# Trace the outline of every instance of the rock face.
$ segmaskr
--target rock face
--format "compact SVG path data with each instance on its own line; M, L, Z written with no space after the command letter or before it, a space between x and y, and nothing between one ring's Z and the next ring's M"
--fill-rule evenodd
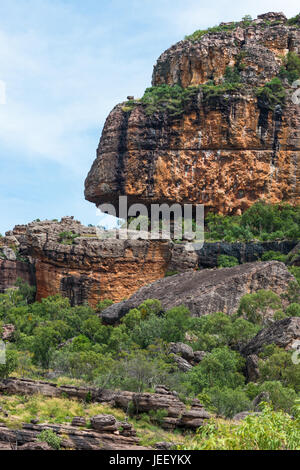
M22 429L15 430L8 428L4 425L0 423L0 447L6 444L8 450L10 445L10 450L50 450L46 443L39 442L37 439L40 433L45 430L50 430L60 437L61 441L60 445L61 449L76 450L92 450L96 451L103 450L149 450L139 445L139 439L133 436L124 436L122 432L115 432L108 430L81 429L68 425L37 425L24 423Z
M35 278L34 267L28 263L21 262L19 261L15 261L0 259L0 292L4 292L5 290L14 286L18 278L20 278L26 282L31 285L35 285Z
M11 394L32 395L39 394L50 397L66 396L72 399L85 400L88 395L92 402L104 403L114 407L120 408L128 412L130 404L134 414L147 413L152 410L154 411L163 410L167 413L163 420L162 427L169 429L173 429L177 427L194 430L205 423L210 418L210 414L206 412L203 406L198 399L194 400L190 409L179 399L176 392L171 392L165 386L157 387L156 393L137 393L125 391L116 391L85 387L63 386L59 387L54 384L46 382L21 379L10 378L0 382L0 393ZM99 432L115 432L120 426L124 436L133 436L134 432L128 423L119 423L113 416L107 415L98 415L92 420L91 424L93 429ZM77 420L74 424L78 427ZM1 429L0 431L0 442L1 440Z
M293 317L284 319L275 323L268 328L261 330L242 350L242 354L246 356L253 355L257 355L262 350L265 345L274 344L287 350L291 350L299 348L300 344L300 317Z
M282 14L271 13L260 17L249 25L239 24L231 31L212 32L195 41L187 39L176 44L162 54L158 60L153 73L153 85L179 85L185 88L191 86L200 88L184 106L184 111L175 116L166 110L149 114L142 102L136 101L134 106L128 107L126 102L116 106L107 119L97 152L97 157L86 179L85 188L85 198L96 204L108 202L118 207L117 200L119 195L127 195L131 203L176 203L205 204L206 208L226 214L239 214L261 198L272 203L282 202L299 203L300 177L300 107L290 99L294 90L286 81L284 85L287 95L285 106L279 105L273 110L258 101L256 90L277 76L288 52L300 53L300 30L298 25L290 25ZM210 98L204 93L202 85L214 81L215 85L223 84L227 66L238 68L242 87L217 91Z
M67 217L58 222L54 221L34 222L25 226L17 226L9 235L17 239L19 253L28 263L0 260L0 287L2 291L14 285L17 277L21 277L32 285L36 284L37 292L37 300L59 293L69 298L72 306L87 302L92 306L96 306L101 299L108 299L119 301L129 296L139 288L164 276L171 256L170 242L161 240L134 240L100 239L95 227L85 227L72 218ZM62 233L71 233L77 236L68 244L61 243Z
M184 305L189 308L193 316L200 316L217 312L224 312L230 315L236 312L241 298L244 294L256 292L261 289L272 290L277 293L285 292L289 284L296 279L288 271L283 263L274 261L261 263L251 263L220 270L206 270L188 272L157 281L151 285L143 287L128 300L113 305L104 310L101 314L102 319L109 324L117 323L131 308L137 308L145 299L156 299L160 300L164 309L169 309L176 306Z
M69 298L72 305L79 305L87 302L94 307L101 299L110 299L117 302L129 297L141 287L164 277L168 271L181 272L198 269L216 267L218 263L218 256L222 254L236 256L241 263L257 260L266 251L274 250L287 254L295 247L296 241L254 243L205 243L201 251L188 252L183 245L174 244L169 240L120 239L122 232L118 232L118 239L100 239L98 230L94 227L86 227L70 217L65 217L60 222L56 221L33 222L25 226L17 226L4 237L0 239L0 293L15 286L18 277L37 288L37 300L59 293ZM71 233L77 236L68 244L61 243L62 233ZM114 231L100 236L114 235ZM139 233L129 234L133 239ZM6 259L13 253L15 259ZM8 247L13 245L14 249Z

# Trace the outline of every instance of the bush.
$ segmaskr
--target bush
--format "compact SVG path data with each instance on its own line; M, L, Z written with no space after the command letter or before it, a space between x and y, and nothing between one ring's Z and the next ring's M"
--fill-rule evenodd
M287 20L289 21L287 23L290 25L295 25L299 24L300 20L300 13L295 16Z
M284 387L293 388L295 392L300 393L300 371L299 367L292 362L292 353L275 347L272 351L271 347L266 350L273 353L267 357L263 357L261 354L262 359L260 359L259 364L260 377L259 381L262 382L279 381Z
M288 268L290 273L296 278L298 284L300 285L300 267L293 266Z
M107 308L112 305L113 305L114 302L112 300L106 299L99 302L96 307L96 310L99 314L100 313Z
M249 416L239 424L234 424L226 422L212 422L197 431L196 437L191 439L187 448L184 446L178 446L178 450L295 450L299 449L300 443L300 420L298 415L294 420L288 415L283 412L275 412L269 405L265 405L262 411L262 416Z
M241 355L235 351L230 350L228 347L215 348L211 353L204 357L200 364L196 366L186 374L187 379L192 391L196 394L205 390L216 387L221 388L229 388L233 389L242 386L244 383L245 379L241 372L242 372L245 362Z
M300 304L298 303L292 303L287 307L286 312L285 312L288 317L300 317Z
M273 292L264 290L259 290L257 293L247 294L241 299L238 311L238 315L242 316L252 323L260 325L266 324L268 320L268 316L273 316L275 312L282 308L282 302L279 296Z
M300 59L298 55L296 53L292 52L288 52L288 53L283 62L283 66L281 68L279 73L279 77L282 79L287 79L289 82L291 84L300 78Z
M284 387L280 381L266 381L259 386L258 391L260 393L264 392L268 394L270 398L270 402L276 411L282 410L290 414L292 414L296 401L298 396L294 389L290 387Z
M72 232L61 232L59 235L59 243L68 245L72 245L73 244L75 239L81 236Z
M239 265L239 262L237 258L233 256L221 255L218 258L218 265L220 268L224 268L233 267Z
M227 418L231 418L238 413L252 409L251 408L251 402L243 389L239 388L235 389L227 388L221 388L215 387L204 391L208 396L210 400L210 406L211 410L215 412L219 415Z
M262 256L262 261L269 261L273 260L285 263L287 259L287 255L282 254L281 252L273 251L266 251Z
M17 369L18 362L17 353L16 351L7 349L5 353L5 364L0 364L0 379L5 379L9 377L9 375Z
M284 106L286 97L286 92L279 77L274 77L271 81L267 83L261 88L257 89L256 93L258 100L258 106L263 109L274 110L277 105Z
M51 430L49 429L45 429L37 436L37 440L41 442L46 442L51 448L55 450L59 450L61 445L62 439L55 433Z
M156 112L162 112L167 111L171 117L176 117L183 114L186 106L199 91L199 87L191 86L186 88L176 85L171 86L166 84L147 88L143 96L140 101L145 107L145 111L147 115L151 115Z
M240 216L224 216L217 214L209 213L205 220L206 230L206 239L214 241L224 240L228 242L241 241L248 241L256 239L263 241L281 239L292 239L297 240L300 236L300 206L293 207L288 204L282 204L272 205L262 201L258 201Z

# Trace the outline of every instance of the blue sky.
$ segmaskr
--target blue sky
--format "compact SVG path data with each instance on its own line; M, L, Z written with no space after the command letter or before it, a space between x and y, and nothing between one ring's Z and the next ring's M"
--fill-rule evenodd
M16 224L29 222L34 219L59 218L65 215L73 215L86 224L100 222L95 207L84 200L83 190L84 180L95 157L97 147L105 119L111 109L129 95L141 96L145 88L150 85L153 66L157 58L164 50L196 29L212 26L222 21L239 20L246 14L256 15L269 11L282 11L289 17L296 15L299 9L296 1L252 1L249 5L234 1L156 0L19 0L1 0L0 31L0 79L6 83L6 105L0 105L0 167L1 175L0 198L1 213L0 222L0 234L10 229Z

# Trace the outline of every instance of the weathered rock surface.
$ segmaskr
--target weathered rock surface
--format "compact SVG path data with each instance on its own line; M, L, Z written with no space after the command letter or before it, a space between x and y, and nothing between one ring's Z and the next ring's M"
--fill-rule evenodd
M276 322L269 327L262 330L241 350L242 354L246 356L252 355L256 355L267 345L274 344L281 348L288 350L298 349L300 342L300 317L290 317L292 318L287 318L280 321Z
M169 345L169 349L171 353L178 354L188 361L192 361L194 358L194 352L192 348L184 343L170 343Z
M184 305L189 308L193 316L200 316L217 312L224 312L230 315L236 312L241 298L244 294L256 292L261 289L272 290L277 293L285 292L290 282L295 280L283 263L273 262L251 263L220 270L206 270L188 272L163 279L141 289L128 300L113 305L102 312L101 317L107 324L112 324L118 321L131 309L139 306L145 299L156 299L160 300L164 309L169 309L176 306Z
M273 111L257 101L256 90L277 76L288 52L300 53L300 30L298 25L289 25L282 15L279 20L266 20L279 14L268 14L264 17L260 17L247 27L240 25L233 30L206 34L198 41L184 40L176 44L163 53L158 60L153 73L153 85L199 86L213 80L216 85L223 83L225 71L227 66L240 68L241 88L217 93L208 99L201 87L189 102L185 104L182 114L174 116L166 110L149 115L140 101L131 109L124 103L116 106L107 118L97 152L97 157L86 179L85 188L85 198L97 205L106 202L113 203L118 210L118 195L127 195L130 203L178 203L205 204L206 208L227 214L240 213L261 198L273 203L285 201L299 204L300 107L290 99L294 90L286 81L285 85L287 96L285 106L278 105Z
M13 286L19 277L37 288L37 300L59 293L69 298L73 306L87 302L94 307L100 300L108 298L117 302L129 297L141 287L164 277L167 271L182 272L218 266L218 256L222 254L236 256L241 263L258 260L265 251L275 250L287 254L295 247L296 242L291 241L256 243L204 243L203 249L191 253L182 245L174 244L170 240L112 239L99 239L99 231L94 227L86 227L70 217L65 217L60 222L54 221L33 222L25 226L17 226L0 240L1 245L0 250L0 293ZM18 252L18 258L25 261L2 259L8 244L15 247L12 253ZM60 237L63 232L77 235L72 244L61 244ZM113 232L106 233L100 232L101 236L113 235ZM137 236L140 232L130 233L130 237ZM117 233L118 237L122 236L122 231Z
M257 382L258 379L260 375L259 370L259 357L255 354L251 354L247 357L246 364L246 375L249 382Z
M21 277L32 285L36 284L37 292L37 300L59 293L69 298L72 306L86 302L95 307L100 300L107 299L118 301L129 296L140 287L164 276L171 256L171 242L162 240L134 240L102 239L94 227L85 227L71 217L65 217L60 222L54 221L34 222L24 226L16 226L8 235L17 239L19 252L29 263L21 263L4 260L0 260L0 290L3 291L15 284L17 277ZM63 232L78 235L70 245L61 243L61 236ZM34 272L34 278L29 276Z
M2 325L2 334L1 331L1 325L0 328L0 339L4 340L5 341L11 341L13 338L15 330L15 326L12 324L6 324Z
M33 266L28 263L23 262L0 259L0 293L3 293L6 289L14 287L18 278L20 278L24 281L31 285L35 285L35 277L34 270Z
M102 432L97 430L81 429L68 425L36 425L24 423L22 429L15 430L8 428L4 425L0 423L0 448L2 443L10 446L11 450L48 450L43 443L37 441L39 434L44 430L51 430L61 438L61 448L69 450L149 450L139 445L139 440L135 437L124 436L119 433L106 431Z
M85 400L88 395L89 399L94 402L107 404L113 407L120 408L127 412L130 405L135 414L145 413L149 413L150 411L165 410L167 415L163 420L162 427L170 429L178 428L195 429L204 424L211 417L198 400L194 400L192 406L189 410L184 403L179 399L176 392L172 392L163 386L157 388L158 393L137 393L125 391L116 391L99 389L90 387L58 386L48 382L9 378L0 382L0 393L27 395L32 395L39 394L50 397L59 397L61 396L76 399ZM109 429L114 432L116 427L121 428L124 436L132 436L134 433L131 426L126 423L118 423L113 416L101 415L95 417L92 421L92 428L102 431Z
M300 266L300 243L298 243L295 247L295 248L290 251L288 255L288 260L287 264L291 266Z

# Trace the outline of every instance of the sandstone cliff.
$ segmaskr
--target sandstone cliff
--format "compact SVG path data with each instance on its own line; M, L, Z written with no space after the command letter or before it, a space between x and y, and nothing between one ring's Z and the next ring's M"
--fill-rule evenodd
M119 301L131 295L139 288L164 276L171 256L170 245L169 241L125 240L111 239L103 240L97 236L96 227L86 227L72 218L66 217L59 222L55 221L34 222L24 226L16 226L12 232L6 234L17 243L19 256L26 261L22 263L4 260L0 262L0 287L4 289L13 286L18 276L31 284L35 284L37 289L37 300L59 293L69 298L72 305L79 305L86 302L95 307L100 300L105 299ZM29 272L34 272L34 278L29 280ZM13 266L7 267L10 262ZM10 268L12 272L10 277Z
M79 305L86 302L95 307L100 300L109 299L118 302L129 297L142 287L162 278L169 273L192 271L218 266L218 256L224 254L236 257L240 263L259 261L264 252L272 250L287 254L295 247L297 241L285 241L237 243L232 244L223 242L205 243L202 249L196 252L187 251L184 245L176 244L169 240L109 239L101 239L95 227L86 227L72 218L66 217L59 221L34 222L23 226L17 226L0 239L0 293L14 286L19 277L37 289L37 300L56 294L61 294L69 298L72 305ZM106 236L115 234L107 232ZM134 237L139 236L135 231Z
M141 202L146 204L168 202L203 204L209 209L228 214L239 214L260 198L272 203L284 201L299 204L300 106L293 103L291 96L294 90L287 78L282 81L285 99L271 104L257 97L258 91L281 73L289 53L300 55L300 31L298 22L287 21L283 14L269 13L249 23L242 22L213 29L199 38L191 37L176 44L161 55L154 69L152 85L157 88L162 85L179 85L190 97L182 101L182 109L174 113L174 100L171 107L165 102L156 110L144 101L134 100L116 106L107 118L97 152L97 157L86 179L85 188L85 198L96 204L106 202L117 203L118 195L128 195L130 202ZM237 75L230 83L230 73Z

